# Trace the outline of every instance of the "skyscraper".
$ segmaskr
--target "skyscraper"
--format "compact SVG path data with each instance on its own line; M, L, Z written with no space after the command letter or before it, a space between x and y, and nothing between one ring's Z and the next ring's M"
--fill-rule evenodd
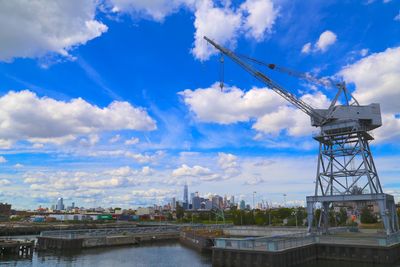
M234 206L235 204L234 196L232 195L231 194L230 199L229 201L231 206Z
M176 210L176 200L174 196L172 199L172 201L171 206L172 210Z
M62 211L60 210L64 210L63 198L59 198L57 199L56 210Z
M188 197L188 187L187 183L185 183L184 188L183 204L183 208L186 209L188 209L189 204Z
M241 200L240 203L240 210L242 210L246 209L246 205L244 200Z

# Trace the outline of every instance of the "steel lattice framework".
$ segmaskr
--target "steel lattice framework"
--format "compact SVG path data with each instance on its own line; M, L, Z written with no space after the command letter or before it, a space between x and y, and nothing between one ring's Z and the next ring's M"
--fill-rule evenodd
M383 192L376 169L369 145L369 141L373 139L367 132L355 132L346 134L320 136L315 138L320 143L317 172L317 176L315 188L315 195L334 195L361 194L367 192L373 194L379 194Z
M328 216L330 203L335 202L374 202L378 203L381 217L388 235L399 230L396 208L393 196L383 193L383 192L370 148L369 143L373 138L367 131L354 131L344 134L324 134L314 137L319 143L319 151L317 171L314 196L307 197L307 207L309 231L311 231L315 206L318 202L322 204L322 209L321 218L318 223L318 227L324 226L324 230L328 231Z

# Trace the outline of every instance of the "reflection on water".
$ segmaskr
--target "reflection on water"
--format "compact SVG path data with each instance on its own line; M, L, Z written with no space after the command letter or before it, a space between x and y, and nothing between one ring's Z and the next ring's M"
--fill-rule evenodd
M186 266L195 267L208 267L212 266L211 259L211 254L201 254L183 246L178 243L164 242L140 246L127 246L87 249L80 252L68 253L53 252L39 253L35 252L31 259L7 259L0 260L0 266L10 266L27 267L25 266L66 267L90 266L97 267L126 267L124 266L151 267L157 266L174 267ZM392 265L377 265L338 261L319 261L317 262L304 264L296 267L400 267L400 263Z
M24 259L16 260L10 259L1 261L0 266L19 266L23 267L28 266L54 266L61 267L65 266L70 267L86 266L103 267L147 266L160 266L173 267L178 266L207 267L211 266L211 254L201 254L182 246L178 243L157 243L157 244L141 246L129 246L87 249L77 253L34 253L32 259Z

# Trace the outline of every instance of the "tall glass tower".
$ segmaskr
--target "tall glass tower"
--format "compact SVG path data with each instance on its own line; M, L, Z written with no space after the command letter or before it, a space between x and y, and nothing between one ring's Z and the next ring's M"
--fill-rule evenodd
M188 187L187 183L185 183L184 188L183 204L183 208L186 209L188 209L189 204L188 197Z

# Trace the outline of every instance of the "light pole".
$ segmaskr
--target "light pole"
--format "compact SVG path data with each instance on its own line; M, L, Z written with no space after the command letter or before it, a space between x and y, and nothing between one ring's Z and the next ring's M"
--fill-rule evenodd
M256 224L256 219L255 214L256 206L254 204L254 197L257 192L255 190L253 193L253 223Z
M256 207L254 203L254 197L256 193L257 195L257 193L255 190L253 193L253 212L256 208Z
M297 208L292 212L292 216L295 216L296 229L298 227L297 212L298 212Z
M284 207L286 207L286 196L288 196L284 193L283 195L284 199Z

